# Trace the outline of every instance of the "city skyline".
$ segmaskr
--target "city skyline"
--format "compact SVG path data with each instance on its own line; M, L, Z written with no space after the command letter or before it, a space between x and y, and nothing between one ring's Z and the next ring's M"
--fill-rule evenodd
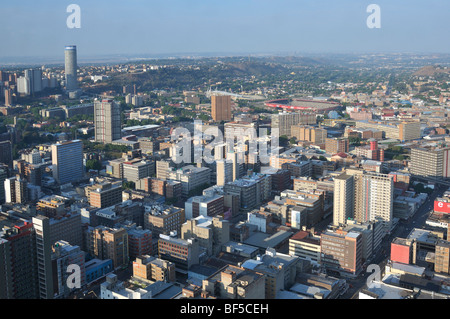
M83 0L76 2L80 9L80 28L69 28L66 22L71 13L66 11L68 4L62 3L24 1L19 4L4 4L0 16L0 28L3 32L4 40L8 45L0 48L0 60L18 62L28 57L40 57L44 59L61 59L55 53L71 43L77 45L80 57L132 56L188 55L225 54L286 54L400 52L450 53L450 45L445 40L445 31L449 29L449 21L444 17L450 8L450 4L439 1L429 1L425 10L417 1L398 1L394 3L382 0L376 2L380 9L381 28L368 28L367 23L369 2L363 3L348 0L337 3L326 1L318 3L285 0L276 4L265 1L248 1L242 2L230 1L226 3L191 1L187 4L177 0L167 3L131 1L126 3L98 1L92 3ZM31 29L28 21L36 21Z
M229 1L182 0L80 1L71 4L28 0L1 4L0 24L3 40L0 51L0 299L153 299L170 318L188 314L200 315L284 313L288 307L272 308L283 299L294 309L308 300L361 299L450 299L450 45L447 40L449 2L430 0L425 8L416 0L381 0L376 3L356 1L259 0ZM167 308L161 301L170 300Z

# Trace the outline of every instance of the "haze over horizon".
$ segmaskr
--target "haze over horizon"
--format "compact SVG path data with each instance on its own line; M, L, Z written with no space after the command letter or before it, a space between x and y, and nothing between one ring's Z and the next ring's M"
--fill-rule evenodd
M329 0L313 1L282 0L275 2L267 0L249 0L243 1L231 0L226 2L193 0L187 2L179 0L155 1L132 0L127 2L114 0L76 1L81 9L81 29L69 29L65 23L69 15L66 10L70 2L25 0L18 3L3 3L0 15L0 27L5 45L0 46L0 61L18 62L34 57L62 61L64 46L70 44L77 45L80 60L97 57L118 56L130 57L172 55L207 55L213 53L232 54L240 52L244 54L277 53L305 54L324 53L374 53L385 52L450 53L450 43L445 41L450 25L447 15L450 10L450 3L436 0L428 1L424 9L424 3L417 0L375 1L381 7L381 29L371 29L367 27L367 6L374 2L345 0L338 2Z

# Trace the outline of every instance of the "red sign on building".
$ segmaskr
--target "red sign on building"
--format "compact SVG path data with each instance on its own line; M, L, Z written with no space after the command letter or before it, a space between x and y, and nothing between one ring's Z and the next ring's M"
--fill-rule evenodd
M441 201L434 201L434 211L436 212L450 214L450 203L445 202Z

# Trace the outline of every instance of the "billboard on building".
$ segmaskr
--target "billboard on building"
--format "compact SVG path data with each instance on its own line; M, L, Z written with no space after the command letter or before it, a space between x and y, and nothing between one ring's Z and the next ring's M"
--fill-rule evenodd
M450 203L442 201L436 200L434 202L434 211L436 212L450 214Z

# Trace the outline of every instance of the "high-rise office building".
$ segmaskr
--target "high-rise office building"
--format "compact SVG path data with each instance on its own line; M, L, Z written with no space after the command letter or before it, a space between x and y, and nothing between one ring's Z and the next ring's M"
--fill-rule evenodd
M84 174L83 161L83 144L81 140L73 140L71 141L61 142L52 145L52 162L53 176L59 184L64 184L78 181L83 178Z
M96 100L94 103L94 113L95 135L95 141L103 143L111 143L112 141L120 139L122 137L121 128L121 113L120 104L115 101L111 99L104 99L100 101Z
M211 98L211 113L213 120L217 122L226 121L230 121L232 117L231 116L231 96L227 95L212 95Z
M411 174L418 177L423 178L427 178L433 180L439 180L450 177L450 148L411 148L411 160L410 164L411 170Z
M65 47L65 70L66 90L69 91L74 91L78 89L77 78L77 50L76 46L72 45Z

